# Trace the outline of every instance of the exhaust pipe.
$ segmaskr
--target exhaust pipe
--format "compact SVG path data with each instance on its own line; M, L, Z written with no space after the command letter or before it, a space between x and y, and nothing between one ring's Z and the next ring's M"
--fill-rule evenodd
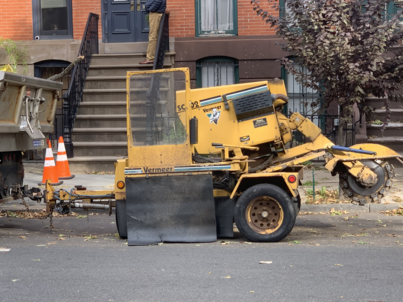
M91 203L92 204L86 203L71 203L71 207L74 208L94 209L98 209L109 210L110 208L110 206L108 205L99 204L95 204Z

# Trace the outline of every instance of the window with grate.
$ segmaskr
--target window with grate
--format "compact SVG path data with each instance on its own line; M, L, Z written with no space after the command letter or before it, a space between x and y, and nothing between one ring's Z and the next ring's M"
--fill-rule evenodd
M222 35L237 35L237 0L195 0L196 8L196 37Z
M212 58L209 58L197 61L196 67L197 87L200 88L227 85L239 83L239 72L238 61L230 58L220 57L216 57Z

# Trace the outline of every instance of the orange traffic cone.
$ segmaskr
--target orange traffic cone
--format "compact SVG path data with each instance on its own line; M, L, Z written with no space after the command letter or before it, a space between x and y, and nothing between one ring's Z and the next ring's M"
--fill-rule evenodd
M59 138L57 157L56 168L59 179L71 179L75 177L75 175L71 175L68 162L66 151L63 138L61 135Z
M37 184L40 185L44 185L46 184L46 180L50 180L51 181L51 185L60 185L64 182L63 181L59 181L53 156L51 144L49 140L48 141L48 148L46 149L46 153L44 166L43 177L42 183Z

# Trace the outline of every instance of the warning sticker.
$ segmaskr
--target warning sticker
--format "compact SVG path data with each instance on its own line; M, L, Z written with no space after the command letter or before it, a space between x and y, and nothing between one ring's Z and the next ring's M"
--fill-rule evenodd
M253 121L254 127L254 128L263 127L261 126L266 126L268 125L267 123L267 119L265 118L261 118L263 119L258 119Z
M217 108L213 108L212 111L212 113L208 113L207 115L210 121L210 123L213 123L217 125L220 117L221 111L220 112Z
M240 141L242 142L246 142L250 140L250 136L248 135L246 136L240 137Z

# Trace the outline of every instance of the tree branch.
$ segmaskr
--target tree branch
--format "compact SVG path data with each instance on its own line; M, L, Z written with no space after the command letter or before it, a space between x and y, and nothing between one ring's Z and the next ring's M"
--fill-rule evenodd
M49 80L53 80L53 81L57 80L61 78L65 75L78 63L85 58L83 57L85 56L79 56L75 61L70 64L67 68L60 73L52 76L47 79Z

